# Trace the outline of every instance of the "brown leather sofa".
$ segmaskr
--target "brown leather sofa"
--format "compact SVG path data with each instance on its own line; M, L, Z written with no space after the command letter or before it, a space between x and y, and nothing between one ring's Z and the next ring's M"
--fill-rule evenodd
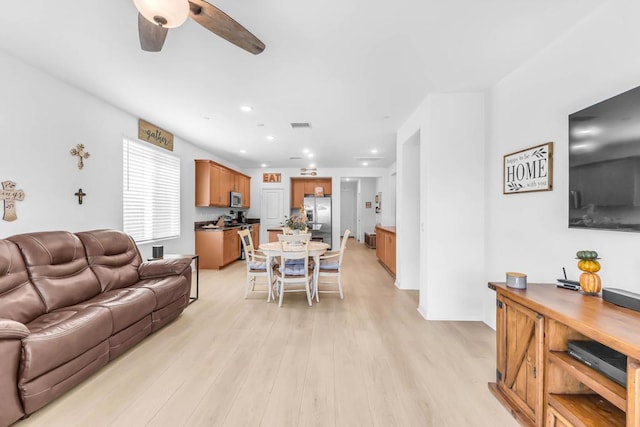
M60 231L20 234L0 241L0 426L8 425L37 410L69 390L152 333L179 316L188 304L191 285L191 258L143 262L135 242L127 235L117 230L96 230L76 234Z

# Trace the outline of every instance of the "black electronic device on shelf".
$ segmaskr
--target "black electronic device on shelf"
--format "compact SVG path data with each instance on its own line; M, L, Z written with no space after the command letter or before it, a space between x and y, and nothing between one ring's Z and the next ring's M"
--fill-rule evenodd
M602 293L602 297L604 301L608 302L627 308L637 311L640 311L640 294L635 293L619 289L611 288L605 288Z
M627 381L627 357L623 354L600 343L595 341L568 341L568 354L621 385L626 387Z
M580 285L579 281L569 280L567 278L566 271L564 267L563 266L563 271L564 279L559 278L557 281L558 282L557 286L563 288L576 291L580 289Z

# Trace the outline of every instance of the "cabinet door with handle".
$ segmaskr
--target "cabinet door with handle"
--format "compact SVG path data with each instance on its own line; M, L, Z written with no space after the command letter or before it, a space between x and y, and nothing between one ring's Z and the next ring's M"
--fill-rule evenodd
M502 392L509 397L535 426L543 426L543 340L543 316L499 294L496 301L497 305L497 383Z

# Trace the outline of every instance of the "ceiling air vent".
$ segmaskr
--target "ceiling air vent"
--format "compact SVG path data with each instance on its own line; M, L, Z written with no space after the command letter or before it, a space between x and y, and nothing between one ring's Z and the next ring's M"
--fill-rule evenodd
M301 160L302 158L298 156L293 156L288 159L292 160Z
M297 123L292 123L290 124L292 128L293 129L309 129L311 128L311 124L307 122L299 122Z

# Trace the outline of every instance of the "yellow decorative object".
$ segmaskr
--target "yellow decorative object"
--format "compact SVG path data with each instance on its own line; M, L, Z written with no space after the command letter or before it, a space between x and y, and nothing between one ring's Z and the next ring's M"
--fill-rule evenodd
M599 275L595 273L586 272L581 274L580 278L580 282L581 290L586 293L594 294L600 292L601 288L601 279Z
M578 267L581 271L593 273L600 271L601 267L600 263L597 260L593 259L583 259L578 262Z

